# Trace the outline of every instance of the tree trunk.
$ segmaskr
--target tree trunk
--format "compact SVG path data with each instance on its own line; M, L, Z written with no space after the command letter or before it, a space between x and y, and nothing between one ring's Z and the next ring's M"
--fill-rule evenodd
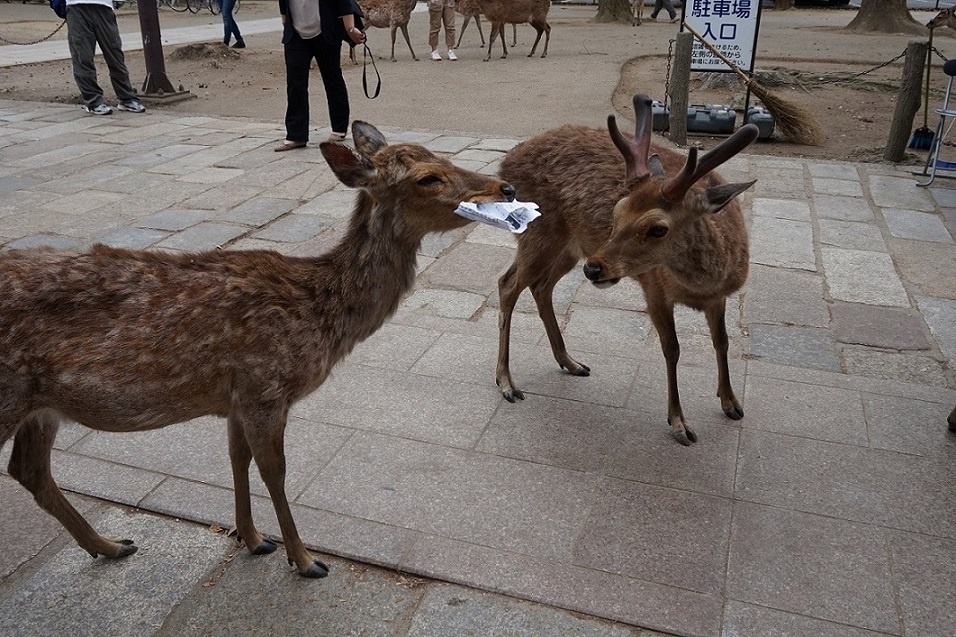
M902 33L917 35L928 35L928 29L912 18L905 0L861 0L860 8L855 18L847 25L846 29L851 31L860 32Z
M794 5L794 0L774 0L773 10L785 10L792 9Z
M632 16L632 9L630 0L599 0L598 5L598 11L594 21L601 23L614 22L630 24Z

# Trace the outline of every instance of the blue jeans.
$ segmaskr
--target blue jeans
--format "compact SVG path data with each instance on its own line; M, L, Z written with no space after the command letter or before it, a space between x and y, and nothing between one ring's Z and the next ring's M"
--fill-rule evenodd
M243 40L238 25L233 17L233 12L236 0L219 0L224 29L224 43L228 45L232 35L235 35L236 41L241 43Z

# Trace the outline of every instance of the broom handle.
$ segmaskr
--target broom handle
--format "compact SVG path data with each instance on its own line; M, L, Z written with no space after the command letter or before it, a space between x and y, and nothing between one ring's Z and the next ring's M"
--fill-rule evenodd
M713 54L728 65L731 69L739 75L748 86L752 85L753 79L748 76L742 71L731 61L707 41L706 41L702 35L685 22L683 22L682 27L687 29L691 33Z

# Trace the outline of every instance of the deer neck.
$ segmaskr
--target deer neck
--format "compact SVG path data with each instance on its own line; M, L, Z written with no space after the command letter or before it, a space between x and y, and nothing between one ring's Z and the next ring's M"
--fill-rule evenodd
M743 284L741 277L746 277L746 265L750 254L741 216L733 210L725 210L719 214L699 217L687 226L674 243L672 257L666 267L682 287L696 295L730 294Z
M382 209L363 191L359 195L355 211L346 234L337 246L321 258L328 268L329 279L319 281L316 296L316 313L331 337L330 342L341 344L336 360L347 355L353 347L376 331L397 309L401 301L414 284L418 251L423 237L414 236L403 227L399 211Z

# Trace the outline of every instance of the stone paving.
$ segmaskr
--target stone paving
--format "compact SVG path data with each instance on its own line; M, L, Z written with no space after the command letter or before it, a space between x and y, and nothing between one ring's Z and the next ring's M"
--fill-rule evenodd
M556 310L572 354L593 369L589 378L567 376L555 363L529 294L519 302L513 326L512 371L527 400L509 405L493 384L497 337L497 278L514 256L514 241L502 231L474 226L424 242L416 286L394 318L337 368L333 378L294 409L287 434L288 488L299 529L309 545L332 555L679 635L952 636L956 611L956 437L946 431L946 417L956 401L956 191L947 179L921 190L909 168L742 155L723 167L726 177L759 180L742 199L751 231L752 271L747 287L728 301L732 378L747 415L740 422L725 419L715 396L714 356L703 316L685 309L678 312L683 407L701 442L686 449L668 436L663 358L638 286L627 282L599 292L573 270L555 290ZM91 118L74 106L0 101L0 241L6 249L30 246L84 247L98 241L126 247L177 250L268 248L289 254L318 254L340 238L355 193L337 183L316 147L292 153L271 152L283 131L276 123L158 113ZM234 518L224 423L205 419L152 432L116 435L63 426L53 457L55 477L66 490L178 518L230 528ZM418 142L469 168L489 172L518 140L383 129L388 140ZM250 559L237 557L258 580L224 576L223 585L247 602L264 590L292 589L301 602L312 588L347 586L351 568L340 564L328 580L303 584L276 559ZM106 570L114 577L148 578L150 531L135 529L141 553L114 565L88 561L78 549L56 559L78 579ZM167 634L205 634L195 618L204 612L200 595L167 617ZM0 585L0 602L16 599L17 613L38 614L45 598ZM262 529L278 532L265 488L256 478L253 505ZM192 562L207 570L216 559L201 557L214 538L188 544ZM452 607L439 588L430 588L416 608ZM65 586L38 572L30 587ZM629 634L611 623L598 634ZM417 635L434 634L423 615ZM103 528L125 521L107 516ZM247 609L248 622L265 621Z

